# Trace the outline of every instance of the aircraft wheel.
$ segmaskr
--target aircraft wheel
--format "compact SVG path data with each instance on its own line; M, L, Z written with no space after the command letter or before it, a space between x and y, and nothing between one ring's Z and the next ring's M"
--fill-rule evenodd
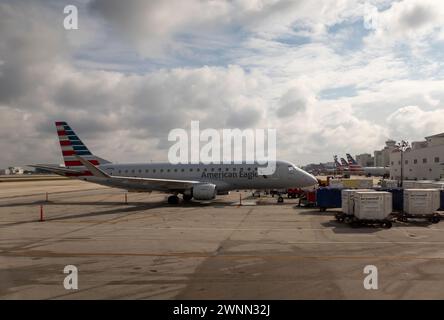
M388 229L390 229L392 227L392 223L389 221L386 221L382 222L382 227Z
M283 197L281 196L280 195L277 201L279 203L283 203L284 201Z
M429 220L434 224L439 223L440 221L440 217L438 216L434 216Z
M191 201L193 197L191 196L193 195L185 195L184 193L183 198L183 200L187 202Z
M177 196L173 195L168 197L168 202L169 204L173 204L174 205L179 203L179 198Z

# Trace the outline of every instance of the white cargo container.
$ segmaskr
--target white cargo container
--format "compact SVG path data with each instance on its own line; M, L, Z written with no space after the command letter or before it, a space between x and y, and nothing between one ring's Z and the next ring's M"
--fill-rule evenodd
M354 210L354 216L361 220L383 220L387 218L392 212L392 194L389 192L367 191L360 191L353 194Z
M369 189L345 189L341 191L342 212L345 214L350 215L354 214L354 206L353 197L356 192L363 191L372 191Z
M412 189L416 188L416 181L412 181L410 180L408 181L404 180L403 183L403 187L406 188Z
M408 214L415 215L431 215L440 208L440 193L439 189L404 189L404 212Z
M330 179L329 182L329 187L334 188L345 188L349 189L353 188L358 189L368 189L373 188L373 179Z
M340 189L344 188L344 185L341 180L337 179L330 179L329 182L328 187L331 188L335 188Z
M381 180L381 187L384 188L397 188L398 186L398 181L394 180Z

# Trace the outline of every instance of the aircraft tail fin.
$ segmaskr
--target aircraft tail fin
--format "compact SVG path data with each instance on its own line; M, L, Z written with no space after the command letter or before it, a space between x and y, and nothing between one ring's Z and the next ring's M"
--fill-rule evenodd
M356 165L357 163L353 157L348 153L346 154L347 158L347 159L350 165L351 164Z
M338 160L338 156L336 155L334 155L334 159L335 167L338 168L342 168L342 166L339 162Z
M57 121L55 123L60 144L64 161L66 167L76 169L84 168L84 165L82 163L76 156L81 156L87 160L91 163L95 165L100 165L105 164L110 162L95 155L91 153L87 147L80 139L77 135L67 123L63 121Z

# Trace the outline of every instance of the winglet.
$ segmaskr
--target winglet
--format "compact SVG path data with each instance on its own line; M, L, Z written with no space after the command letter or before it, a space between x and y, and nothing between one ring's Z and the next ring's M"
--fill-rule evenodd
M102 170L98 168L90 162L81 157L77 155L74 155L76 159L77 158L94 176L104 178L108 178L110 177L107 173Z

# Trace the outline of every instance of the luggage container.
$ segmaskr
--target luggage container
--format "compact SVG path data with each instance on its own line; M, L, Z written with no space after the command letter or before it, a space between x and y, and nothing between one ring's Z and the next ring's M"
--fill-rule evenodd
M356 192L363 191L372 191L369 189L343 189L341 193L341 205L342 211L344 214L351 215L354 213L354 209L353 196Z
M342 208L341 189L337 188L320 188L317 190L316 197L317 205L320 209L321 212L325 212L328 208Z
M393 211L403 212L403 205L404 193L402 188L388 188L390 189L381 188L380 191L384 191L389 192L392 194L392 207Z
M392 212L392 194L389 192L365 191L363 192L357 192L353 195L354 209L354 215L357 219L364 220L385 220Z
M403 183L403 187L407 189L410 189L417 188L417 183L416 181L404 180Z
M430 215L439 209L440 205L440 191L437 189L404 189L404 212L408 214L419 214Z
M393 189L398 187L398 181L394 180L381 180L381 186L382 188Z
M407 222L410 218L415 219L426 219L433 223L438 223L440 220L440 215L436 211L441 207L440 200L440 189L405 189L404 192L403 210L398 216L398 220L405 222Z
M335 215L336 219L340 222L344 222L349 224L353 227L357 227L363 225L376 225L385 228L392 228L392 223L389 217L392 211L392 194L389 192L385 192L370 190L342 190L342 206L343 212Z

